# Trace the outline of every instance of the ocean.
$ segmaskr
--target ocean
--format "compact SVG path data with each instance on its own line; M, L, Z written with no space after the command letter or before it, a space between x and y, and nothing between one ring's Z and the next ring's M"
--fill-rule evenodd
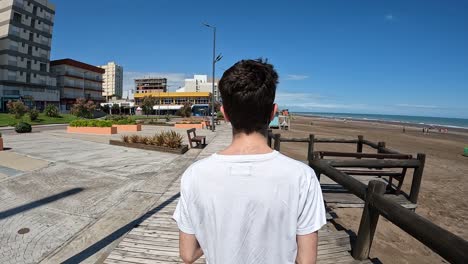
M314 112L295 112L295 114L307 116L314 116L337 119L349 119L369 121L382 121L399 123L406 124L413 124L431 126L439 127L456 128L461 128L468 129L468 119L456 118L433 117L417 116L393 115L367 114L338 113Z

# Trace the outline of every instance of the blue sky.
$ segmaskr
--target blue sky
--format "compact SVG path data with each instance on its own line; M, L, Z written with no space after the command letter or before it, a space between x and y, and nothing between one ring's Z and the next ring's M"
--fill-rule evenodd
M144 76L167 76L172 91L183 83L183 79L195 74L211 74L212 32L200 23L207 22L217 26L217 51L225 56L217 65L217 76L240 59L264 57L274 64L280 76L277 99L280 106L299 111L423 115L468 118L468 1L461 0L445 1L422 0L418 1L354 1L350 0L306 1L266 1L238 1L116 0L51 0L57 6L51 59L70 58L98 65L114 60L125 67L125 89L132 88L133 78Z

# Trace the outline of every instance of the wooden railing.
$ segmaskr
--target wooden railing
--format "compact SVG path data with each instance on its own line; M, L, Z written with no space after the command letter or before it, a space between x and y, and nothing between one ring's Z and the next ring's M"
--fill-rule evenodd
M354 195L365 201L363 212L356 241L353 247L352 255L356 259L362 260L368 258L380 214L451 263L467 263L468 257L468 241L446 230L384 196L386 185L380 181L370 181L368 186L336 168L341 167L388 168L414 168L413 180L410 195L410 201L416 204L419 193L425 162L425 154L418 154L416 159L406 154L402 154L397 151L387 148L384 142L375 143L364 139L362 135L356 140L343 139L317 138L312 134L307 138L281 138L281 134L274 134L268 132L268 144L279 152L282 142L301 142L308 143L307 159L310 166L318 173L326 175L331 179L341 185ZM315 143L348 143L357 145L357 153L353 154L354 160L326 160L318 158L321 152L314 152ZM362 153L365 145L377 150L378 154ZM328 152L329 156L348 156L342 153ZM364 160L364 158L373 158L378 160ZM386 161L385 158L393 158Z
M368 258L376 228L379 216L381 215L421 242L445 259L453 263L465 263L468 259L468 242L460 237L438 226L414 212L403 207L394 201L384 197L385 189L385 183L378 181L370 181L368 186L333 167L330 163L325 160L313 160L311 163L312 168L319 171L338 183L355 195L365 201L365 204L356 241L354 245L352 254L355 259L363 260ZM407 166L414 166L413 162Z

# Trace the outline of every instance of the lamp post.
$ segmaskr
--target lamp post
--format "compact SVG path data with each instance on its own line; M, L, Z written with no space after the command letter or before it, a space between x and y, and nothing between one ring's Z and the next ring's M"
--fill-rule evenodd
M215 130L214 114L215 110L215 94L214 96L215 90L215 66L216 62L220 61L222 57L221 55L216 56L216 27L208 24L207 23L203 23L204 26L208 27L213 29L213 51L212 70L212 93L211 112L211 125L213 133Z

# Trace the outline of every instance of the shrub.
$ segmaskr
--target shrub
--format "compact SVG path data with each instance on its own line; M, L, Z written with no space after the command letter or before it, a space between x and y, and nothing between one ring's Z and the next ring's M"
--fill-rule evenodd
M168 113L165 117L166 122L170 122L172 118L171 117Z
M73 106L71 110L72 114L78 117L85 118L92 118L96 106L93 101L87 101L83 98L79 98Z
M136 143L172 148L180 148L182 145L183 137L178 133L174 131L162 131L164 132L157 133L151 137L144 136L134 135L127 136L127 135L122 136L122 141L126 143Z
M44 112L45 115L49 117L60 117L59 110L55 105L49 104L48 104L45 109Z
M33 121L37 120L39 115L39 111L35 109L31 109L29 112L30 120Z
M16 119L19 119L23 117L28 111L28 107L21 101L10 101L7 103L7 107L9 111L9 113L14 115Z
M177 111L177 115L178 115L182 117L190 117L192 113L192 111L191 104L187 102L185 103L184 103L183 107Z
M30 124L23 122L18 123L15 127L15 131L18 133L30 133L32 130L32 128Z
M222 112L220 111L218 111L217 114L216 113L218 119L224 119L224 116Z
M136 123L137 122L131 119L124 119L114 122L114 124L121 125L135 125Z
M69 123L69 126L74 127L112 127L113 122L112 121L102 120L90 120L76 119L78 120L74 120Z

